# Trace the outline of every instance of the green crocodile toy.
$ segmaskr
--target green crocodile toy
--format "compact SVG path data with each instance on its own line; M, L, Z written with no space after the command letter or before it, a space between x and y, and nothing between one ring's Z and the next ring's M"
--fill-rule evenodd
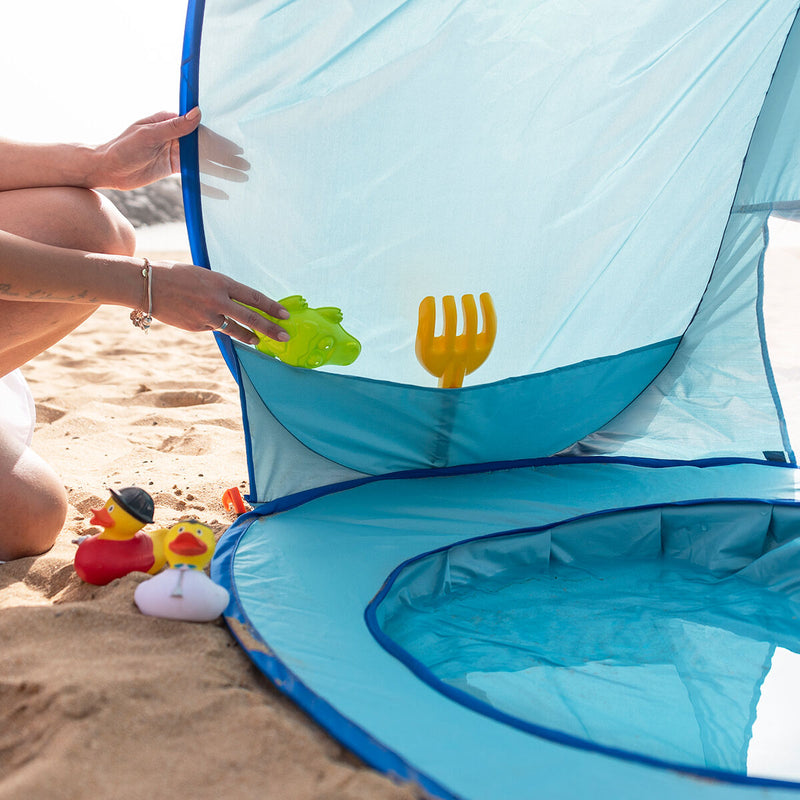
M340 324L343 318L341 310L335 307L311 308L301 295L294 295L278 301L290 312L290 319L280 320L258 309L251 309L284 328L292 337L286 342L278 342L256 331L259 341L255 348L290 365L307 368L316 368L327 364L345 366L352 364L360 354L361 348L360 342L344 330Z

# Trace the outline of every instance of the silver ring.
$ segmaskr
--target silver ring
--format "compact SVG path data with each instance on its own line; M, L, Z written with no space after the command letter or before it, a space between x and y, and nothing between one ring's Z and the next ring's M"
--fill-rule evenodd
M228 326L230 322L230 319L226 317L223 323L216 329L219 331L225 331L225 330Z

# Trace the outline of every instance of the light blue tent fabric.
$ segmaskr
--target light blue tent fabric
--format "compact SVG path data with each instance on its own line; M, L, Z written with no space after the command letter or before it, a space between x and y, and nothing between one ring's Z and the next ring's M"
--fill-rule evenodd
M212 574L232 591L227 620L258 665L317 720L374 766L445 797L492 798L590 796L600 785L609 797L684 797L795 796L800 773L779 752L769 768L759 754L768 715L761 688L775 684L775 660L799 652L794 573L798 536L796 463L773 374L764 319L764 260L771 214L793 215L800 197L799 0L699 0L690 4L601 0L588 5L567 0L192 0L187 19L181 106L201 105L204 126L182 144L184 191L194 259L278 298L301 293L312 306L339 306L363 353L351 367L305 371L219 337L241 395L253 512L222 540ZM423 296L488 292L494 297L499 329L491 356L459 389L440 390L414 356L417 309Z
M678 533L707 524L706 504L694 508L695 524L674 526L675 550L697 567L716 557L715 569L746 570L759 547L786 554L776 543L797 542L796 470L748 465L648 469L622 464L560 464L488 473L375 481L306 501L283 501L273 513L240 522L220 544L214 577L232 587L237 597L226 613L233 629L263 671L341 741L379 769L422 784L438 796L473 798L529 798L533 786L542 796L639 798L645 786L650 797L731 798L798 796L791 769L796 764L797 740L786 739L781 772L764 774L734 771L742 762L741 752L759 745L747 740L767 665L768 628L760 617L748 618L749 630L727 614L711 628L711 643L694 661L713 668L687 682L680 723L687 722L689 705L696 710L695 742L702 736L716 767L711 769L678 757L667 760L664 743L596 740L553 725L553 708L531 720L510 719L497 707L488 709L434 681L429 666L417 663L384 638L377 644L379 629L364 622L370 605L413 560L441 550L448 558L447 576L467 581L477 604L486 601L482 581L491 582L505 562L474 550L487 535L543 526L542 539L553 524L583 517L586 523L618 501L632 505L681 503L752 494L772 497L777 503L733 516L728 506L728 526L742 518L739 532L721 548L687 535L681 544ZM593 561L624 552L632 537L618 540L613 525L585 526L575 546L594 546ZM609 630L588 608L570 630L570 638ZM629 706L617 708L616 728L635 711L637 680L628 683ZM766 576L739 597L744 606L763 594ZM687 643L699 641L683 632L675 658L689 659ZM647 698L664 717L666 698L653 690ZM787 561L781 575L796 587L798 571ZM425 598L430 604L445 595L440 581ZM680 725L668 741L686 743L687 728ZM714 686L712 672L727 657L731 658ZM685 629L692 624L677 616L672 625ZM714 527L718 533L725 523L721 513ZM510 654L518 654L524 628ZM554 660L561 654L556 642L551 651ZM784 705L792 716L797 709L787 701ZM768 567L758 558L751 569ZM563 702L576 704L567 690ZM681 687L672 679L673 694Z

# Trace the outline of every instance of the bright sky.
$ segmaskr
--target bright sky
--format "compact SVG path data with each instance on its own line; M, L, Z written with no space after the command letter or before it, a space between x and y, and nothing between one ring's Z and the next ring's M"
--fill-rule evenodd
M134 0L124 3L113 0L20 0L3 8L0 30L0 133L1 137L33 141L77 141L96 144L110 139L134 121L160 110L178 111L180 67L186 0Z

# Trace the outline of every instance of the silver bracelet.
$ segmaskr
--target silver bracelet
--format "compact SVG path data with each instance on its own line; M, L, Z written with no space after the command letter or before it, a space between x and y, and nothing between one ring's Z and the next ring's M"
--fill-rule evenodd
M130 313L130 318L134 326L141 328L146 334L152 322L152 266L147 258L143 258L144 264L141 273L145 279L144 304L147 308L146 312L141 309L135 309Z

